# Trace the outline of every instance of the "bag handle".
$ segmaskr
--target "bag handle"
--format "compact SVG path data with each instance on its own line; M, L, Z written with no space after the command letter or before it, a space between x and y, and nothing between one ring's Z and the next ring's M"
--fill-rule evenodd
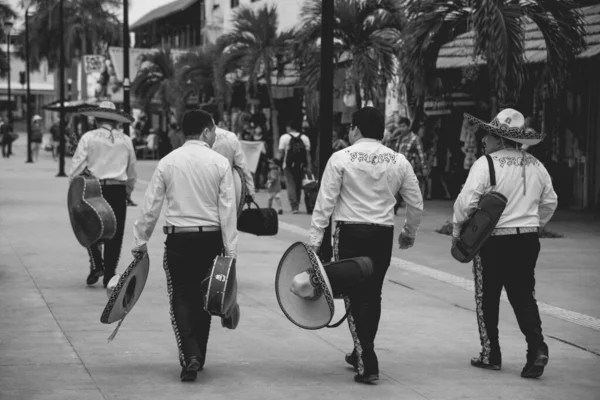
M325 327L330 328L334 328L338 327L346 320L350 313L350 307L348 307L344 316L336 323L331 325L328 325Z
M485 155L486 158L488 162L490 178L490 182L492 187L495 187L496 185L496 178L495 169L492 158L490 155Z

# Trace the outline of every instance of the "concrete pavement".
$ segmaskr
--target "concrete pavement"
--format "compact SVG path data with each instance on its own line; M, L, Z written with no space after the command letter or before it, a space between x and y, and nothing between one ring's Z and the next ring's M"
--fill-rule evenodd
M541 315L550 350L550 364L541 380L526 380L518 377L525 360L525 343L508 304L502 303L500 328L504 370L496 372L478 370L469 366L469 359L479 351L473 294L460 285L470 278L470 266L455 263L448 255L448 238L432 232L450 217L447 203L427 203L428 210L416 246L407 252L395 251L396 260L384 288L383 315L376 345L383 379L370 387L352 382L353 372L344 365L343 354L353 346L347 327L306 332L289 322L278 307L273 288L276 267L283 252L293 241L304 240L309 221L308 215L282 215L279 235L271 238L259 238L245 234L240 235L238 267L239 297L243 319L235 331L224 330L215 319L210 339L206 367L194 384L180 383L177 350L168 315L168 304L162 261L164 235L158 229L149 243L151 270L144 292L112 343L105 342L116 325L103 325L98 320L107 300L104 288L85 286L88 264L87 255L71 231L66 206L67 179L55 177L58 167L48 153L42 153L38 164L25 164L24 139L14 143L16 157L0 160L0 399L162 399L166 398L267 399L293 398L388 399L600 399L600 336L594 326L600 316L598 226L596 221L575 222L575 217L558 218L550 228L566 235L565 239L545 240L538 270L538 300L555 308L589 317L590 327L547 312ZM130 262L131 228L140 208L129 208L120 271ZM147 181L157 162L139 161L140 180ZM141 202L145 188L142 181L133 196L136 202ZM259 195L259 202L265 205L264 195ZM340 315L343 303L336 303Z

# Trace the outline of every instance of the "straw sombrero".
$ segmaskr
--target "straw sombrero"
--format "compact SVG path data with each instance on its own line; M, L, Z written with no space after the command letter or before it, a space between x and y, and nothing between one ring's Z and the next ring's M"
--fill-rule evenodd
M109 342L115 336L121 324L138 300L144 288L149 272L149 259L147 253L142 256L137 256L133 261L121 275L115 275L110 281L107 286L108 302L101 316L100 321L104 324L111 324L119 320L119 324L113 333L109 338Z
M304 329L314 330L326 327L334 327L339 325L345 318L333 325L329 325L335 313L334 299L347 295L360 286L373 273L373 264L371 259L366 257L358 257L337 261L323 265L317 255L308 244L297 242L287 249L280 262L276 274L275 289L278 302L285 316L294 324Z
M130 115L122 111L116 109L116 107L113 102L107 101L103 101L96 107L86 107L82 108L77 112L83 115L117 121L117 122L130 124L134 122L134 118Z
M233 166L233 174L234 188L236 196L237 216L238 214L238 218L243 210L244 203L245 205L245 200L249 192L247 186L246 178L242 169L238 166Z
M502 110L489 124L465 112L464 116L468 121L496 135L515 142L529 146L536 145L544 139L545 134L525 129L525 118L521 113L513 109L509 108Z

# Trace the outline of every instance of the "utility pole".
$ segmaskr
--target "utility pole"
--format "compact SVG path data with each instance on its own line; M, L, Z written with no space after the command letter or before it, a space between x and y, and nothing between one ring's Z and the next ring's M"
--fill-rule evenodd
M123 3L123 62L123 103L124 112L131 115L130 94L130 62L129 58L130 42L129 24L128 13L128 4L129 0L124 0ZM130 134L130 124L123 124L123 130L126 136Z
M65 149L66 145L65 136L66 132L65 109L65 59L64 36L64 0L59 0L59 20L60 50L59 72L60 76L60 113L59 111L60 119L60 130L59 153L59 172L57 177L66 177L65 170Z
M321 50L320 115L319 150L319 181L321 184L324 171L327 163L332 153L333 110L333 83L334 79L333 66L333 43L334 9L334 0L322 0ZM324 262L331 261L333 254L331 242L332 222L330 217L330 222L324 233L324 237L320 249L320 257Z
M27 158L26 163L33 163L32 156L32 148L31 144L32 136L32 123L31 100L30 77L30 55L29 32L29 8L26 8L25 13L25 39L26 61L26 85L27 129Z

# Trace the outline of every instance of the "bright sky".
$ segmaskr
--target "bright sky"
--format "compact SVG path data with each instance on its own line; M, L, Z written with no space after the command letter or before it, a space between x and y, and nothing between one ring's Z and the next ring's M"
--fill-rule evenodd
M135 22L144 15L149 12L158 7L169 3L174 0L131 0L130 4L129 13L129 20L130 24ZM8 0L18 12L22 14L22 10L18 7L22 0Z

